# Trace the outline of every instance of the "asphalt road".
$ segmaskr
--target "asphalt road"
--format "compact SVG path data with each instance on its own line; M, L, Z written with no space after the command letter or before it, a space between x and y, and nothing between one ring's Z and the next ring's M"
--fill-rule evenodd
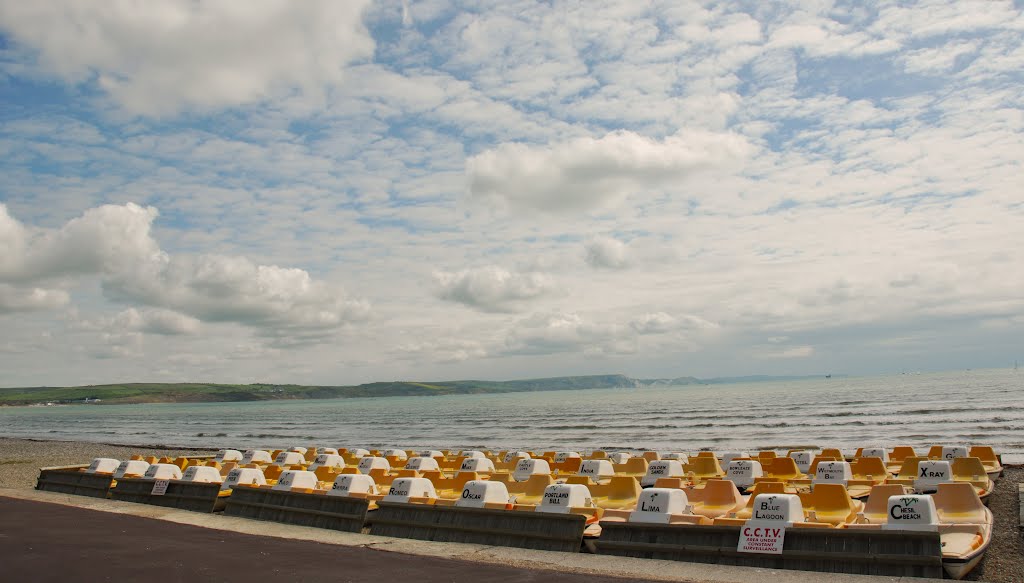
M396 582L428 583L457 581L499 583L553 582L566 583L624 583L620 578L527 569L402 554L367 548L340 546L222 531L127 515L0 497L0 580L14 582L70 582L143 581L147 583L264 582Z

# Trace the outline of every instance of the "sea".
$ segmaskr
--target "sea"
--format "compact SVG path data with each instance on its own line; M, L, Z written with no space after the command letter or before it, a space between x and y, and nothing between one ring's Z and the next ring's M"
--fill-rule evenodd
M279 449L297 445L310 446L421 449L514 449L587 451L591 450L724 451L836 447L852 453L857 447L908 445L924 449L931 445L992 445L1007 463L1024 463L1024 371L997 369L933 373L641 388L548 391L499 394L217 403L0 407L0 436L53 440L74 440L116 444L249 449Z

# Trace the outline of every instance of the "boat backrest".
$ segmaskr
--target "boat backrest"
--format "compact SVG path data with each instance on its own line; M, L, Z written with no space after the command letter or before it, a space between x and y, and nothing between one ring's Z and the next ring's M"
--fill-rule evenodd
M489 458L471 457L463 460L459 468L459 472L491 473L495 471L494 463Z
M433 499L437 499L437 493L432 482L425 478L396 478L392 482L388 490L388 494L384 496L383 501L390 502L403 502L408 503L414 498Z
M820 461L817 465L813 480L813 484L841 484L845 487L853 477L850 463L843 461Z
M220 483L224 480L220 472L216 468L205 466L200 466L196 465L187 468L184 472L181 479L188 482L205 483Z
M551 469L549 464L545 459L529 458L525 458L518 461L513 472L512 476L515 481L520 482L527 481L533 475L551 475Z
M769 522L780 523L790 527L796 522L802 522L804 518L803 507L799 496L791 494L757 494L753 500L751 520L762 522Z
M282 491L289 491L295 489L307 489L311 490L316 489L318 480L316 474L313 472L302 470L287 470L282 473L277 482L272 489Z
M884 463L888 463L889 459L889 452L883 448L862 448L859 453L858 458L869 458L873 457L880 458Z
M931 492L936 490L939 484L952 481L951 462L944 460L929 460L918 462L918 474L914 482L914 489L920 492Z
M253 463L262 464L269 464L273 463L274 459L269 451L263 450L247 450L243 455L241 462L242 465Z
M335 479L331 489L327 494L331 496L350 496L354 494L370 495L376 493L376 485L374 480L371 476L363 474L343 474Z
M642 492L638 498L635 510L629 515L628 522L667 524L671 521L671 515L685 513L689 504L686 494L682 490L661 488L648 488Z
M803 450L795 451L789 453L788 457L794 460L797 468L801 473L807 473L813 459L813 454L811 451Z
M221 486L222 490L232 489L238 485L255 486L265 486L267 483L264 474L261 470L254 468L235 468L229 472Z
M358 472L364 474L370 474L372 470L382 470L385 472L390 472L391 468L390 464L386 458L375 456L364 456L359 462L357 466Z
M591 507L593 503L590 491L587 486L578 484L550 484L545 490L540 504L536 507L536 511L542 512L566 514L570 513L572 508Z
M404 467L406 469L422 472L429 471L440 471L440 468L436 458L423 456L416 456L418 457L409 458Z
M115 479L121 479L125 477L140 477L144 475L150 464L142 460L125 460L119 464L113 475Z
M509 493L505 484L499 482L495 482L484 480L474 480L466 483L459 498L455 503L456 507L479 508L483 508L489 504L499 504L503 505L509 503Z
M918 531L938 531L938 520L936 508L932 497L924 495L899 494L888 497L887 506L887 521L881 526L885 530Z
M591 479L598 480L609 478L615 474L612 464L609 460L605 459L599 460L584 460L579 470L578 475L590 477Z
M739 488L745 488L751 486L755 483L756 479L763 476L763 469L760 461L750 460L734 460L729 463L725 478L731 481Z
M641 480L641 485L645 487L654 485L658 479L666 477L681 477L685 476L685 471L683 465L677 460L658 460L650 462L648 466L647 471Z
M86 470L86 473L95 474L112 474L117 471L120 465L120 461L112 458L94 458Z

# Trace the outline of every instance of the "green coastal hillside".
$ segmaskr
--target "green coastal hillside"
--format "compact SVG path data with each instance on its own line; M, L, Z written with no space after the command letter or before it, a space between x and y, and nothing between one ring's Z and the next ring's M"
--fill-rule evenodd
M612 388L631 389L731 382L751 382L755 380L793 380L806 377L746 377L731 379L698 379L692 376L664 379L638 379L616 374L560 377L504 381L469 380L426 382L403 381L377 382L351 386L332 386L276 384L154 383L134 383L61 387L0 388L0 406L19 406L52 403L58 404L79 403L118 404L196 402L236 402L274 400L425 396Z
M638 386L637 381L621 375L596 375L508 381L483 381L471 380L428 382L377 382L351 386L320 386L277 384L149 383L135 383L65 387L33 387L0 389L0 405L24 405L44 403L85 403L114 404L192 402L228 402L297 399L313 399L444 395L603 388L632 388Z

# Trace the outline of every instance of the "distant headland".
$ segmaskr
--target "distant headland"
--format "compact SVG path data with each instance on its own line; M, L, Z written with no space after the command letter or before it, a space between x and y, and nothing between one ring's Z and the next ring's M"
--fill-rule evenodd
M348 386L331 386L257 383L252 384L182 383L133 383L60 387L0 388L0 405L13 406L79 404L119 404L209 402L244 402L248 401L419 396L573 390L607 388L638 389L657 387L793 380L821 378L825 375L801 376L771 376L725 377L706 379L687 377L659 379L637 379L618 374L604 375L572 376L504 381L469 380L426 382L407 381L377 382Z

